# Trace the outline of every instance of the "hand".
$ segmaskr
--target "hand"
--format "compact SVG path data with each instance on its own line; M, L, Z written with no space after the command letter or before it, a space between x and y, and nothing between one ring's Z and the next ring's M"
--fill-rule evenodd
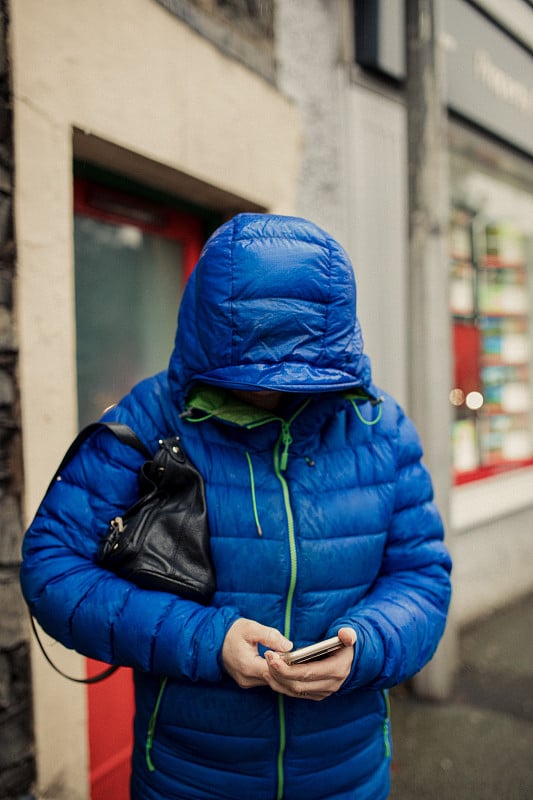
M300 664L287 665L278 653L267 651L265 655L269 670L267 680L268 685L274 690L287 696L318 701L323 700L340 689L350 672L352 664L356 639L355 631L351 628L341 628L337 633L344 647L325 658Z
M282 652L288 652L292 647L292 643L277 630L263 625L247 618L240 618L231 626L226 635L222 650L222 660L226 670L242 689L268 685L269 668L266 661L258 652L258 645L261 644L268 648Z

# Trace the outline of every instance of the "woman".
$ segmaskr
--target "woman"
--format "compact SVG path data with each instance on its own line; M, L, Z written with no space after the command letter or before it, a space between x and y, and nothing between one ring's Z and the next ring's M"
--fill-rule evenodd
M135 501L141 456L105 431L89 439L45 498L25 538L21 585L32 612L48 633L86 656L135 668L136 713L131 795L134 800L320 800L382 800L389 795L390 737L386 689L414 675L432 656L444 629L450 594L450 562L416 430L393 399L374 388L357 318L353 269L345 252L332 237L305 219L243 213L218 229L208 241L183 295L175 346L168 370L139 384L104 418L129 424L153 453L160 439L176 433L205 479L212 552L217 578L216 596L208 607L169 594L143 590L96 565L97 545L111 518ZM339 634L344 647L321 661L288 666L279 653Z

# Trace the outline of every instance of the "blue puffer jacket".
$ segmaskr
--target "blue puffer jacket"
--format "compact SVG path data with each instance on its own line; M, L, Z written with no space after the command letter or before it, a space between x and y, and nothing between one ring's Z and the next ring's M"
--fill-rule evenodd
M135 745L131 796L137 800L381 800L388 796L390 747L386 689L416 673L431 657L443 632L450 593L450 562L415 428L392 398L375 390L357 321L353 270L345 252L332 238L306 220L246 213L225 224L211 237L186 288L181 308L176 343L168 371L140 383L106 418L130 424L153 452L159 438L176 433L205 478L217 592L208 608L168 594L142 590L95 565L95 552L110 519L136 499L140 455L104 431L89 439L49 492L25 537L21 585L32 612L45 629L64 644L94 658L134 667L136 691ZM220 651L228 628L242 615L278 629L300 646L335 634L340 626L353 626L358 636L352 670L340 692L319 703L279 696L266 688L241 690L223 670ZM290 392L281 412L270 413L240 402L228 389L275 388Z

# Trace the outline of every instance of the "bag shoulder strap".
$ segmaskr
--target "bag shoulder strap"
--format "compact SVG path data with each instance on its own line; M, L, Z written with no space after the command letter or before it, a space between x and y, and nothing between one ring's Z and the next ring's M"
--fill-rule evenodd
M136 449L144 455L147 460L152 459L152 454L148 449L140 440L132 429L128 426L122 423L108 422L96 422L88 425L80 431L67 450L51 480L47 491L49 490L65 467L69 463L79 450L85 441L93 434L103 429L107 429L111 432L123 443Z
M47 491L51 488L66 465L71 461L82 445L93 433L106 428L111 432L123 443L136 449L144 455L147 460L151 459L152 455L148 449L140 440L130 427L121 423L107 422L96 422L88 425L80 431L67 450L50 483ZM94 684L110 676L119 669L119 665L112 665L96 675L89 678L75 678L62 671L50 658L39 635L33 617L30 612L30 622L39 647L44 657L53 669L63 677L74 682L84 684Z
M55 671L63 677L73 682L83 684L93 684L101 681L110 676L119 669L119 665L112 665L96 675L88 678L76 678L64 672L55 664L47 653L39 634L33 617L30 612L30 620L33 632L41 652L48 663Z

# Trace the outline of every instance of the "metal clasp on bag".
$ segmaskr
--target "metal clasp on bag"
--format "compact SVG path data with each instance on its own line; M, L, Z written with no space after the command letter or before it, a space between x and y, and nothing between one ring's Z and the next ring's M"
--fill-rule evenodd
M176 436L169 439L163 440L159 440L159 446L165 449L165 450L172 459L181 463L186 463L186 458L185 453L179 444L180 440L180 436ZM164 471L164 468L159 467L160 471Z
M122 533L124 530L124 525L122 516L118 516L111 520L110 525L117 533Z
M110 525L113 531L113 534L116 536L120 535L124 530L124 526L123 519L120 515L111 520ZM118 541L115 541L111 549L117 549L119 545Z

